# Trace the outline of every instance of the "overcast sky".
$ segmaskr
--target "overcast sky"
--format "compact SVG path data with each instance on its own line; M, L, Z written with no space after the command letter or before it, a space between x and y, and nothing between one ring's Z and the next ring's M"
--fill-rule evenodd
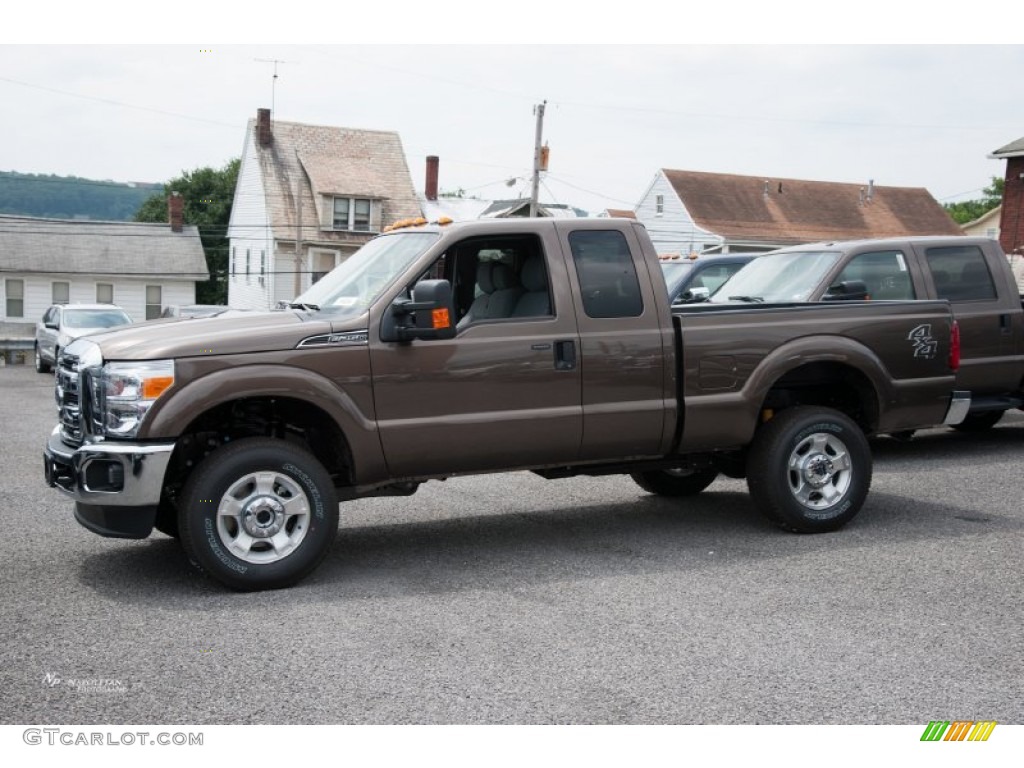
M399 131L416 190L423 190L425 155L441 156L440 188L493 199L527 194L535 127L534 105L547 99L544 135L552 152L541 198L597 211L607 207L633 208L660 168L856 183L925 187L940 201L974 197L1005 164L985 157L993 150L1024 135L1024 46L880 45L817 46L691 45L222 45L212 42L192 45L140 46L0 45L0 170L75 175L100 179L161 182L187 169L222 164L241 153L245 121L270 102L273 65L254 59L279 59L274 110L278 119L326 125Z

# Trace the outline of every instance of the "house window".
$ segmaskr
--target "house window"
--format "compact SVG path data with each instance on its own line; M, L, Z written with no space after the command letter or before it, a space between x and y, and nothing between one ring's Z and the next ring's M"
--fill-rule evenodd
M52 282L52 304L68 304L70 301L70 284L67 282Z
M998 239L998 229L993 227L988 229L987 227L985 236L990 239Z
M96 286L96 299L97 303L114 303L113 296L113 284L97 283Z
M372 203L371 199L335 197L334 201L333 220L333 228L337 230L371 231L371 215Z
M6 316L11 318L18 317L24 317L24 281L20 279L6 279Z
M231 251L231 255L230 262L231 260L230 272L233 277L236 273L236 248L232 246Z
M664 196L659 194L655 199L655 215L659 216L663 215L664 211Z
M261 250L260 255L260 274L261 276L265 275L266 271L266 254L265 250Z
M251 249L246 249L245 269L245 273L248 278L251 272L250 264L251 254Z
M161 314L162 306L162 286L146 286L146 299L145 316L147 320L159 318Z

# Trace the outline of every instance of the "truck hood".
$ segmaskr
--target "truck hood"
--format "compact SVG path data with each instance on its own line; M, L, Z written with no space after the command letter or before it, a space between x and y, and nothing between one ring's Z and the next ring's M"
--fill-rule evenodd
M365 317L338 322L338 318L318 317L318 313L291 311L252 312L228 317L162 319L147 322L88 337L100 346L104 360L133 360L179 358L241 354L293 349L304 339L319 334L367 327Z

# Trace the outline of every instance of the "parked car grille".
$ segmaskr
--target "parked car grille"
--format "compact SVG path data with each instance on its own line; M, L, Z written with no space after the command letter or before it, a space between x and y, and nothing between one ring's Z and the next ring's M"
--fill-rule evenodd
M79 358L62 351L59 358L56 376L55 393L62 438L66 443L77 446L83 442L83 435L80 398L79 373Z

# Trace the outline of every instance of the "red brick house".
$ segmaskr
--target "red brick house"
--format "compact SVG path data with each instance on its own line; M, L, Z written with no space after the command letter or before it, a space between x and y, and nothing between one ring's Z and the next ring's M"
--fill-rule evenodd
M1024 187L1024 136L992 152L990 158L1007 160L1000 224L1000 242L1003 249L1007 254L1024 254Z

